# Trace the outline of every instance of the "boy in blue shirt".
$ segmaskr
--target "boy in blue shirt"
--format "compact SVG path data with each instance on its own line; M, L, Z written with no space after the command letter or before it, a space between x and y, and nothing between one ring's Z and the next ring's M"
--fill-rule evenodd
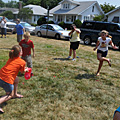
M12 32L12 34L14 30L15 31L16 28L17 36L17 42L19 43L22 39L23 35L25 31L24 27L20 24L20 19L17 19L16 22L17 25L16 25Z

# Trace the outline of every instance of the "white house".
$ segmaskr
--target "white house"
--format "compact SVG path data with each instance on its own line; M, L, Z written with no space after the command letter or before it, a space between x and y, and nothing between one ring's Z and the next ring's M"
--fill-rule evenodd
M37 24L37 20L41 17L46 15L47 13L47 9L44 8L40 6L36 5L28 5L23 7L24 8L29 8L33 11L33 15L31 19L28 20L29 23L32 23ZM15 14L17 19L17 13L18 15L19 11L15 12L13 12L14 16Z
M109 22L113 22L120 23L120 6L115 9L105 14L107 17L107 21Z
M59 5L50 10L50 15L53 15L53 21L56 23L60 23L58 22L64 21L66 23L70 24L74 22L74 21L78 19L82 22L85 20L93 20L94 17L98 15L103 15L104 13L101 8L97 1L78 1L68 0L64 0L60 2Z

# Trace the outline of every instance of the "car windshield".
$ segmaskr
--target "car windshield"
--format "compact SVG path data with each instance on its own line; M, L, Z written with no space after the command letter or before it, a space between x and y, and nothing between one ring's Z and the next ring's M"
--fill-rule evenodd
M58 31L62 31L65 30L61 27L57 25L54 25L53 28Z
M120 24L118 24L118 28L116 29L120 30Z
M31 25L27 23L19 23L24 27L30 27Z
M6 21L9 22L11 21L7 20L9 19L5 17ZM4 17L0 16L0 22L1 20L1 19Z

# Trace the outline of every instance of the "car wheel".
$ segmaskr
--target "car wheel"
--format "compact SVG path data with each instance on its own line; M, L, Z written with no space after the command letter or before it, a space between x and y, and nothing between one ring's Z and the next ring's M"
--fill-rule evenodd
M40 31L38 32L37 33L38 38L39 37L43 36L42 35Z
M119 52L120 50L120 44L119 42L118 46Z
M56 39L60 39L60 35L58 34L56 34L55 37Z
M84 44L86 45L90 45L91 43L91 38L88 36L87 35L84 39Z

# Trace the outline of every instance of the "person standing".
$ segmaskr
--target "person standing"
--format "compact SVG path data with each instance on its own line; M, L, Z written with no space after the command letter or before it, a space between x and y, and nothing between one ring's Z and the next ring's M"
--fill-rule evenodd
M16 29L17 35L17 41L18 43L22 40L23 36L23 35L25 31L24 27L20 24L20 19L17 19L16 22L17 25L15 27L12 32L13 33Z
M1 24L1 37L2 39L4 34L6 39L6 22L7 22L5 18L5 17L4 15L0 22Z
M19 43L19 44L22 48L23 55L22 53L22 59L26 61L27 65L28 68L32 68L32 63L31 50L32 48L33 54L33 59L35 56L35 51L33 41L29 39L30 37L30 33L29 32L25 32L24 35L24 39L22 39ZM31 70L31 76L33 76L33 72Z
M80 35L81 31L78 29L77 29L75 24L72 24L71 27L71 33L70 31L69 36L71 36L70 43L70 47L68 59L70 59L72 54L72 50L73 52L73 59L71 60L75 61L76 59L75 60L76 56L76 49L78 49L80 42Z

